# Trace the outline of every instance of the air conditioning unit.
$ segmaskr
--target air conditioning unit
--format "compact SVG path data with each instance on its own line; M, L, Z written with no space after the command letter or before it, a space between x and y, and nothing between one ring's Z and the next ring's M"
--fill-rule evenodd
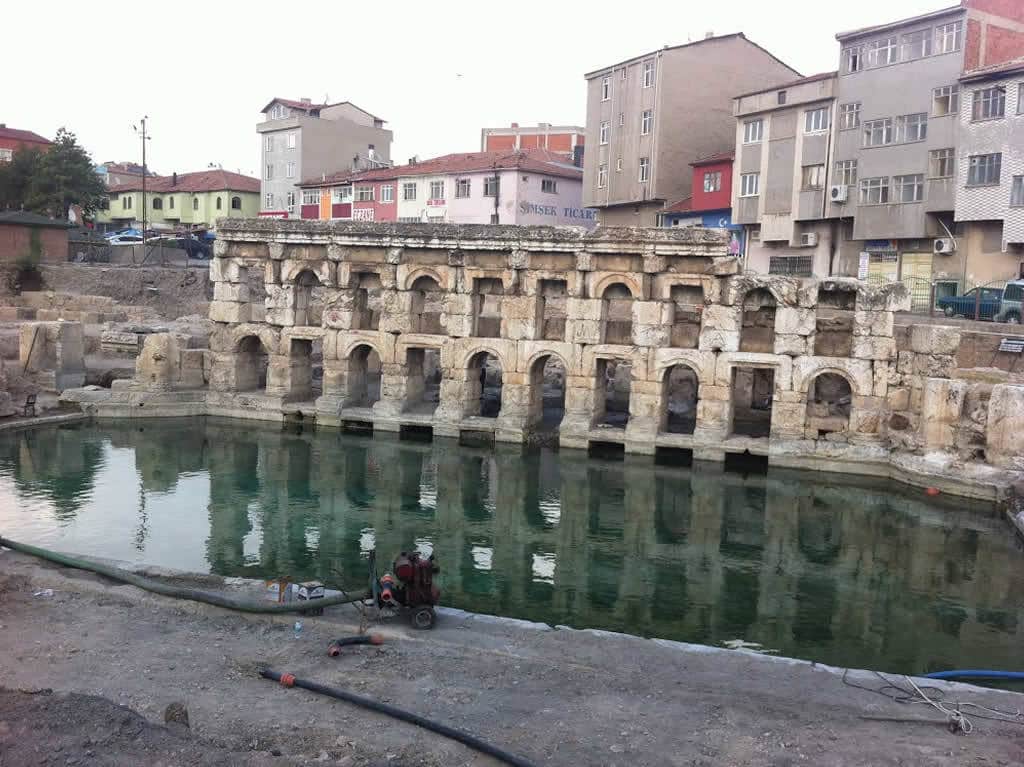
M818 243L818 234L814 232L806 232L801 234L800 243L801 247L815 247Z
M847 185L831 185L829 192L829 198L832 203L843 204L847 202L849 189Z
M934 240L933 251L936 254L950 254L956 251L956 241L952 238L939 238Z

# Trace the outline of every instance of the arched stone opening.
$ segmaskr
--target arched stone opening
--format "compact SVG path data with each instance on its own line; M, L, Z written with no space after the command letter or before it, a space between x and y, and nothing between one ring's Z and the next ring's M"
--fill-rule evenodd
M673 309L673 323L671 331L670 345L675 348L694 349L698 347L704 303L704 295L703 288L699 285L673 285L670 290L670 298Z
M849 427L849 422L852 403L852 386L845 376L832 372L822 372L813 379L808 387L807 400L807 418L805 434L808 438L841 441L845 440Z
M310 270L304 269L296 276L294 284L295 297L294 322L295 326L317 326L321 325L322 303L319 296L314 296L314 289L320 287L321 283L316 274Z
M604 326L603 331L604 343L628 345L632 345L632 311L633 295L625 284L617 282L607 286L602 295L602 315L604 319Z
M853 334L856 300L856 291L852 288L827 287L823 285L819 287L817 299L816 324L814 343L814 354L818 356L841 357L852 356Z
M535 431L556 431L560 425L565 413L566 371L562 361L557 355L549 354L538 358L530 368L530 399L529 422Z
M595 403L595 424L616 428L625 428L629 420L629 406L631 390L631 363L625 360L609 359L602 359L597 361Z
M411 332L429 334L442 334L441 319L445 295L439 284L432 276L422 275L412 283Z
M355 275L355 291L353 305L353 322L352 329L357 330L378 330L382 306L382 284L378 274L371 272L363 272Z
M776 300L773 294L767 289L759 288L750 291L744 297L742 307L742 319L739 352L774 353Z
M699 387L698 376L692 368L684 364L675 364L664 372L662 399L664 406L661 425L661 431L669 433L684 434L693 434L695 429Z
M501 336L502 304L502 299L504 295L504 286L501 280L496 278L476 278L475 283L474 300L474 335L478 337L491 337L496 338Z
M442 373L439 350L431 348L410 348L407 352L405 371L405 411L426 414L433 414L439 404Z
M236 346L235 362L234 391L261 391L266 388L269 353L258 336L252 335L241 338Z
M346 407L370 407L380 399L381 379L382 370L380 356L370 345L359 345L353 349L349 356Z
M283 395L287 401L302 402L315 398L320 392L322 380L322 365L320 369L320 379L314 382L314 360L318 355L322 359L322 354L319 354L319 340L300 338L291 338L289 342L289 352L287 360L287 380L279 383L284 389Z
M501 410L502 384L502 367L499 359L489 352L481 351L472 356L467 367L466 393L467 415L494 418L498 416Z

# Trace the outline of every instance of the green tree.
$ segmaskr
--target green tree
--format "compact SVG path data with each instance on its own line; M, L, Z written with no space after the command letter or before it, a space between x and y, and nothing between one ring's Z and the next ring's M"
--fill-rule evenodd
M94 213L107 193L100 177L95 171L91 157L77 142L76 135L62 127L58 132L53 145L45 151L27 150L16 151L12 162L0 171L0 207L18 208L61 219L65 218L70 205L79 204L87 215Z

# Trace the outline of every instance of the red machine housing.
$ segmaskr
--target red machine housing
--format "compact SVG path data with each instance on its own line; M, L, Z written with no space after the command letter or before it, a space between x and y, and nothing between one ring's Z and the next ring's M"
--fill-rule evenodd
M394 560L394 573L402 586L394 590L398 601L406 607L434 606L438 604L440 597L440 591L433 583L433 575L440 571L434 560L434 555L424 559L419 552L403 552Z

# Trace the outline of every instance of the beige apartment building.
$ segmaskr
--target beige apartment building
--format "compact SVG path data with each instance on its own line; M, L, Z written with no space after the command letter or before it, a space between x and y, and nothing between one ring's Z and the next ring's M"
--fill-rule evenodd
M656 226L659 213L668 205L690 194L692 162L731 147L735 128L732 105L733 95L800 77L799 73L740 33L715 37L654 51L587 73L586 152L584 162L584 207L597 208L600 225Z

